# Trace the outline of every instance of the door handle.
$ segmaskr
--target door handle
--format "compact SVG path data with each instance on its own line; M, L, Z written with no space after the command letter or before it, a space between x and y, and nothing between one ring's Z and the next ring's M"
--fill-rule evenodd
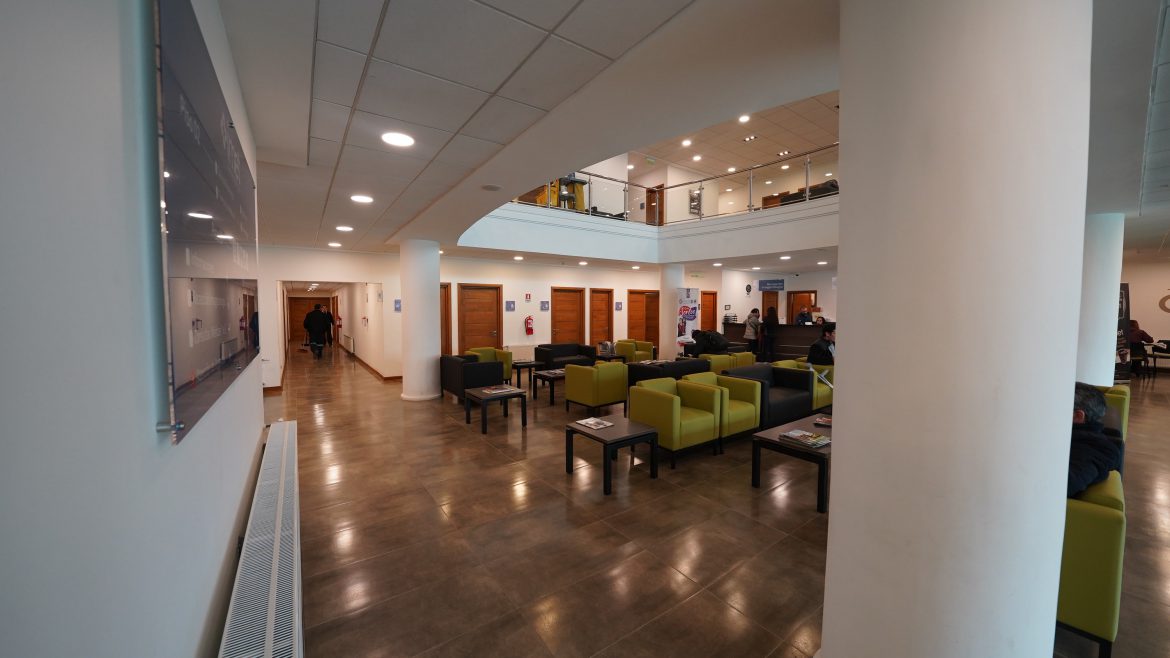
M497 335L497 332L494 330L493 329L490 333L490 335L494 337L495 336Z

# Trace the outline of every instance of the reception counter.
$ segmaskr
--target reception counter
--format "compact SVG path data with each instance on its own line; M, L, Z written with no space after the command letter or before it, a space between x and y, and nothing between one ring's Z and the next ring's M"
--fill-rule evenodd
M780 325L775 335L771 336L773 360L784 360L807 356L809 347L821 337L822 326L816 325ZM734 342L746 342L744 335L745 324L738 322L723 322L723 333L728 340Z

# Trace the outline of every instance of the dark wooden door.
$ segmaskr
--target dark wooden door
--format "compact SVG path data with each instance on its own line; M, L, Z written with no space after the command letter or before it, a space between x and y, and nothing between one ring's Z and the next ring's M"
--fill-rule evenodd
M441 354L446 355L452 354L451 325L451 302L450 283L440 283L439 297L440 311Z
M643 339L652 343L656 348L660 347L659 342L659 294L657 290L646 293L646 317L645 321L646 327L645 331L646 337Z
M780 312L778 291L768 291L762 293L762 299L760 311L760 317L761 321L766 317L768 307L776 307L778 316Z
M591 288L589 292L589 326L590 344L596 347L601 341L613 341L613 289L603 289Z
M288 326L290 342L301 343L305 341L306 335L303 325L305 317L313 310L313 306L327 300L320 298L288 297Z
M502 348L502 325L501 304L502 290L500 285L484 284L460 284L458 289L459 299L458 319L459 325L459 354L473 347L491 347Z
M714 331L718 331L717 320L717 308L718 300L716 291L702 291L700 302L700 329L705 330Z
M795 319L802 306L807 306L811 311L816 305L816 291L791 291L787 293L788 302L787 305L788 311L787 320L790 324L795 323Z
M585 339L585 288L575 288L553 287L551 295L551 325L552 332L551 343L583 343Z
M646 340L645 332L646 328L646 297L644 292L636 291L629 291L627 299L627 337L633 340Z
M652 225L663 225L665 216L665 204L666 196L663 184L652 188L647 188L646 193L646 207L645 211L646 223Z

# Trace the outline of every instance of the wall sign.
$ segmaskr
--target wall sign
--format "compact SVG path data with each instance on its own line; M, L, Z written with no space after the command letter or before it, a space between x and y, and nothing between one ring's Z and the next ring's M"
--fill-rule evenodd
M615 303L615 310L618 311L622 311L623 309L623 303L619 301Z
M530 292L526 292L525 295L525 299L524 301L529 304L532 300L532 295Z
M394 312L401 312L401 299L395 299L393 300Z
M760 280L758 289L762 292L767 291L784 291L785 289L783 279L778 279L774 280Z
M505 312L515 312L516 303L515 301L505 301Z
M540 310L543 311L549 311L550 307L550 302L548 301L541 301L540 304Z

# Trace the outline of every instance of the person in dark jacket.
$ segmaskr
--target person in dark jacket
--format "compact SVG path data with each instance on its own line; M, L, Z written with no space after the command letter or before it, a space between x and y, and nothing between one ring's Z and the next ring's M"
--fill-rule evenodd
M1105 395L1097 388L1088 384L1076 382L1075 391L1067 489L1067 496L1071 498L1078 495L1091 485L1105 480L1111 471L1122 469L1124 445L1115 431L1105 429L1102 422L1106 409Z
M825 323L822 328L822 337L809 347L807 362L812 365L835 365L835 323Z
M691 335L695 345L694 350L696 354L716 354L725 352L729 346L729 341L721 334L714 331L694 330Z
M313 311L309 312L306 316L303 323L304 328L308 332L310 341L310 348L317 359L322 358L326 334L329 330L330 325L325 313L322 312L320 304L315 304Z
M776 307L772 306L766 309L764 318L760 325L759 331L760 359L762 362L769 363L773 361L774 352L773 347L774 340L778 333L780 324Z
M793 324L798 325L812 324L814 320L808 306L801 306L800 311L793 320Z
M258 311L254 311L249 321L249 326L252 336L253 347L259 350L259 318Z

